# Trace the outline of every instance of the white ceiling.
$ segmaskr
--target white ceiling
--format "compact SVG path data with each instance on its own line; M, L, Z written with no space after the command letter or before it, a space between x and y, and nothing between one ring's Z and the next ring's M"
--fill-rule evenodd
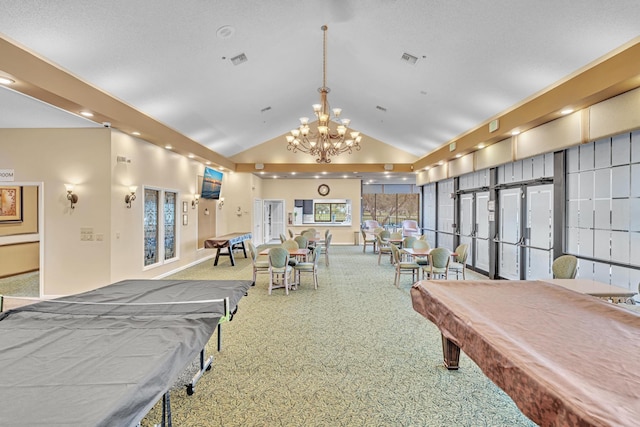
M0 0L0 34L227 158L289 131L298 125L298 116L312 116L311 104L318 102L317 88L322 84L322 24L328 24L327 85L332 89L329 98L332 107L340 106L354 129L420 157L640 35L640 5L637 0L602 1L514 0L281 0L275 1L253 0ZM91 126L93 122L32 101L9 90L0 90L0 127L46 127ZM227 25L233 28L232 36L223 39L216 32ZM413 66L400 59L405 52L419 58ZM236 66L229 59L243 53L249 61Z

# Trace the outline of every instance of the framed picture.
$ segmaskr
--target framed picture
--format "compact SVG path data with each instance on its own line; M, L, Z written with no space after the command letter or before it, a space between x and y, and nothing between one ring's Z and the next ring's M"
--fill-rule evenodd
M187 201L183 201L182 204L182 211L183 213L187 213L188 211L188 203Z
M188 224L188 216L187 214L183 214L182 219L182 224L183 226L187 226Z
M0 186L0 222L22 222L23 218L22 193L22 187L18 186Z

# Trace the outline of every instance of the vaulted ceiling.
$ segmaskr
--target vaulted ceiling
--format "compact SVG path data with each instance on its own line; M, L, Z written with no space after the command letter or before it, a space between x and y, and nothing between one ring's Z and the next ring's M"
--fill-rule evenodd
M198 157L233 169L236 165L229 158L282 135L298 125L298 117L312 115L311 105L319 101L318 89L322 84L322 25L328 25L327 82L331 107L340 106L356 131L424 159L449 142L455 140L594 65L604 57L637 43L640 32L640 9L637 0L530 1L496 0L452 1L420 0L135 0L0 0L0 72L17 80L12 89L0 88L0 127L56 127L101 126L105 120L125 132L143 131L142 138L158 144L173 141ZM84 107L96 113L90 121L77 115ZM39 98L59 108L35 101ZM638 79L622 88L640 84Z

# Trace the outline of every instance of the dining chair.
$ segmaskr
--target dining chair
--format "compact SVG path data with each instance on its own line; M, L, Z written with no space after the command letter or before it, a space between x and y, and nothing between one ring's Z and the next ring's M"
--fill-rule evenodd
M318 261L320 257L320 250L316 250L312 251L306 262L298 262L294 268L294 272L296 277L295 281L298 287L301 283L301 273L307 273L312 275L314 284L314 289L318 289Z
M448 267L448 272L454 271L456 274L456 279L458 279L460 271L462 274L463 280L466 280L466 262L468 255L468 244L461 244L456 247L455 251L454 251L456 255L452 257L456 260L454 261L450 261ZM448 273L447 276L448 279Z
M429 251L430 247L429 243L427 241L423 240L416 240L413 244L413 249L419 249ZM427 265L428 265L429 261L428 260L428 254L427 256L421 257L416 256L414 260L417 264L422 266L423 267Z
M288 250L282 247L274 247L269 250L269 255L268 253L270 279L268 293L270 296L273 288L284 287L286 295L289 295L289 290L293 284L292 281L292 273L293 269L289 264L289 254Z
M383 240L387 240L389 239L391 235L390 231L386 230L387 229L383 229L378 233L375 234L379 235Z
M253 271L253 281L255 285L257 278L257 274L269 274L269 262L268 257L262 258L258 256L258 252L254 244L249 240L246 243L248 248L252 263Z
M296 236L296 237L292 239L297 243L299 248L308 248L310 245L307 237L303 235L301 236Z
M575 279L577 272L577 258L572 255L562 255L554 260L552 266L553 277L561 279Z
M391 246L392 245L388 242L383 240L379 233L378 235L375 236L377 241L379 258L378 256L378 265L380 265L381 258L383 254L385 255L389 255L389 261L392 265L393 263L393 256Z
M290 238L293 238L294 236L294 234L292 230L290 229L288 229L288 233Z
M401 261L400 251L396 245L391 244L390 247L392 251L392 254L395 267L395 277L394 282L395 286L399 288L400 282L400 276L403 274L411 274L413 283L417 281L419 277L419 273L421 269L421 266L414 262L405 262Z
M329 266L329 252L332 239L332 235L333 234L329 233L324 245L320 246L317 250L319 250L319 255L324 253L325 259L325 266Z
M289 239L288 239L283 242L282 243L281 247L282 247L288 251L296 250L300 248L298 244L295 240ZM289 260L289 265L291 266L295 266L298 261L295 257L290 257Z
M373 251L374 254L376 251L376 244L375 233L372 237L370 234L366 233L364 229L362 229L361 232L363 239L363 253L366 252L366 248L369 243L372 247Z
M287 240L287 239L285 235L281 233L280 232L279 238L282 244L283 243Z
M429 264L423 267L423 278L425 273L428 279L435 279L438 277L446 279L447 276L448 266L450 259L450 253L449 249L445 248L435 248L430 251L429 256Z

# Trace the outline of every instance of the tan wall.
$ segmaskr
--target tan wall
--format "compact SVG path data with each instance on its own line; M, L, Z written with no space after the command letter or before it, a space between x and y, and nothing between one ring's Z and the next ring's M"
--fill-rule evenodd
M281 135L264 143L235 155L230 159L237 163L308 163L315 164L315 157L304 154L296 153L287 150L287 143L285 139L285 135ZM361 143L362 149L349 155L338 156L332 159L332 163L338 164L349 163L412 163L416 161L418 157L375 139L365 136Z
M39 269L39 254L40 246L39 242L24 243L0 246L0 278L14 275Z
M40 236L45 256L41 262L44 287L43 295L60 295L78 292L110 284L110 241L80 241L80 228L92 227L96 233L108 234L110 229L110 213L111 193L109 164L110 150L110 129L95 129L0 129L0 168L15 169L15 182L41 182L43 191L41 208L44 215L44 226ZM71 209L66 196L65 183L75 183L79 200L75 209Z
M285 220L288 213L293 211L294 199L324 199L317 192L319 184L328 184L331 190L326 199L350 199L352 204L352 226L315 226L316 230L323 231L329 228L333 236L331 244L354 244L354 232L359 232L361 219L361 181L353 179L302 179L298 180L286 179L271 179L262 181L262 199L268 199L285 200ZM295 232L299 232L310 225L302 226L288 226Z
M204 166L200 163L131 136L114 130L111 137L111 148L109 157L104 159L111 171L111 189L110 206L111 230L108 237L111 244L110 269L111 282L132 278L157 278L194 263L212 254L202 250L198 251L198 210L190 208L195 194L200 192L198 177L204 174ZM144 195L143 190L144 186L176 191L178 195L177 229L178 255L179 259L172 262L145 268L143 253L143 207ZM133 202L131 208L127 208L124 201L131 185L137 185L137 198ZM187 202L187 226L183 225L182 212L183 202ZM130 163L117 163L117 156L129 158ZM204 207L209 202L203 202Z

